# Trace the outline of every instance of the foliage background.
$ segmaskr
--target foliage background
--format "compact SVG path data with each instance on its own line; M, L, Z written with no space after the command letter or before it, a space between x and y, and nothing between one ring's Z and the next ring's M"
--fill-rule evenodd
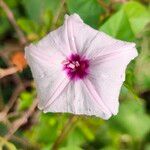
M54 149L67 150L150 150L150 6L147 0L128 1L124 0L41 0L0 0L0 75L6 68L9 69L15 64L16 65L20 64L22 71L0 78L0 149L8 149L13 150L17 149L24 150L37 149L44 150ZM63 18L66 13L71 14L75 12L78 13L86 23L96 29L103 31L116 38L123 40L136 42L139 55L139 57L129 65L126 74L126 80L122 88L120 96L120 110L117 116L112 117L109 121L105 121L99 118L82 116L75 117L69 114L56 114L50 113L44 114L35 108L36 104L36 92L32 76L29 67L26 66L21 53L24 51L24 44L38 40L52 30L60 26L63 22ZM12 14L8 13L10 8ZM17 32L21 32L21 35Z

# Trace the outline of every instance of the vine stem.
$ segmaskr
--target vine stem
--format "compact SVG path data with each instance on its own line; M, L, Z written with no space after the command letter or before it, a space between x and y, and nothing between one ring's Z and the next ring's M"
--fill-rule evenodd
M75 123L78 119L75 115L73 115L69 117L62 130L61 131L60 135L58 136L54 143L52 147L52 150L58 150L59 146L62 142L67 136Z
M33 103L30 108L26 111L22 117L17 120L12 124L10 129L9 129L8 133L5 137L8 141L14 133L23 125L28 121L29 117L33 114L35 109L37 105L37 101L39 100L35 99L33 102Z
M13 13L8 6L3 0L0 0L0 6L6 14L7 17L10 23L11 23L15 30L18 36L20 43L23 45L27 43L27 40L25 36L24 35L24 34L19 27L20 26L18 26Z
M109 6L104 2L106 1L101 0L97 0L101 7L103 7L107 13L111 10L110 9Z
M0 67L0 79L4 77L15 73L19 71L19 69L18 68L14 66L15 67L11 67L6 69L1 69Z

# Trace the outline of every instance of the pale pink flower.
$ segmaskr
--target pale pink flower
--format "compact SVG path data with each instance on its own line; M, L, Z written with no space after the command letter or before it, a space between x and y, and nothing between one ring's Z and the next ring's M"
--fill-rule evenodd
M116 115L118 111L119 102L118 101L119 94L122 84L125 79L125 70L129 62L137 56L137 51L135 48L135 44L133 43L117 40L109 36L102 32L100 32L83 23L82 19L76 14L70 16L66 15L65 18L64 24L56 30L51 32L45 37L36 44L32 44L25 48L25 52L27 61L30 67L34 77L36 85L38 95L39 99L38 107L45 112L67 112L75 114L94 115L106 119L110 118L112 115Z

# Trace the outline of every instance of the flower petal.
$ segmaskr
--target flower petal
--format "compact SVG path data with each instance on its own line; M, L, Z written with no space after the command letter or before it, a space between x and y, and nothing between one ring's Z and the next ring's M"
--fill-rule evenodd
M49 48L44 47L45 45L42 46L38 45L34 45L32 44L25 48L25 56L29 65L30 65L31 70L34 78L42 78L46 76L50 76L54 72L57 70L62 70L61 62L64 60L64 56L58 51L54 49L49 46Z
M64 90L57 98L57 100L52 103L48 107L44 109L44 112L67 112L80 115L86 115L93 116L93 115L106 119L110 118L111 114L110 111L106 110L107 109L104 105L104 107L101 107L100 103L96 101L92 94L88 91L91 89L88 89L86 84L81 80L74 82L73 81L69 83L69 84Z
M53 91L49 89L51 89L51 84L47 84L50 86L47 86L48 92L47 90L48 94L46 92L47 95L47 99L46 97L47 101L43 101L45 102L40 104L40 102L38 106L40 109L44 109L43 110L48 108L51 104L55 102L59 96L60 95L62 94L69 83L71 81L69 79L65 77L63 80L60 80L62 81L57 83L59 84L54 83L57 85L53 85L56 87ZM39 84L40 89L41 88L41 84Z
M131 45L130 47L126 47L130 49L120 53L119 52L108 55L106 56L108 57L103 57L95 62L94 59L91 63L91 65L89 79L93 84L97 90L98 94L100 95L103 102L109 109L114 115L116 115L118 111L119 102L118 101L119 93L124 80L125 80L125 72L126 68L130 61L136 57L137 56L137 52L135 48ZM108 54L116 50L114 49L111 51L107 51L109 52Z
M102 32L96 30L92 28L83 22L79 15L75 14L66 17L65 23L68 29L68 39L71 46L72 44L71 49L72 51L77 53L81 55L85 55L88 59L94 59L94 61L96 57L101 57L115 53L119 53L124 52L127 50L135 47L135 44L130 42L127 42L115 39L108 35Z
M27 60L27 61L30 66L33 76L35 80L38 95L39 99L39 107L43 108L46 104L53 93L57 90L61 83L62 82L63 82L66 77L66 76L63 71L62 62L66 57L64 55L61 51L62 50L57 49L57 47L50 36L51 36L51 33L48 35L36 44L34 45L32 44L25 48L25 56Z
M81 55L85 55L84 54L87 49L91 44L98 34L100 32L98 31L83 23L83 22L79 15L75 14L72 15L67 17L65 21L66 25L67 23L68 32L68 36L71 50L75 53L77 53Z
M128 51L132 50L132 54L134 52L136 56L138 55L136 50L135 47L135 43L123 41L113 38L106 34L102 32L99 32L98 36L95 38L93 42L87 50L86 52L86 56L90 59L94 60L92 61L104 59L106 58L104 57L109 58L107 57L111 55L111 56L115 55L116 57L116 54L125 53Z

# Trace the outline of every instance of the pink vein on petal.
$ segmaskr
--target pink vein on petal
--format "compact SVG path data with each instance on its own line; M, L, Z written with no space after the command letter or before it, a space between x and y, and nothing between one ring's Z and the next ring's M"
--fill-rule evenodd
M131 51L131 48L132 50L135 46L135 44L133 43L126 45L124 41L124 43L122 43L122 46L121 44L119 48L117 44L119 41L115 42L117 43L112 43L112 44L108 46L104 46L103 49L102 47L98 55L96 53L95 57L94 55L92 59L94 60L97 59L101 59L101 57L105 57L105 55L113 54L114 53L121 53L122 51L122 53L126 51ZM104 56L102 53L106 51L107 52L108 51L108 54L104 54ZM109 52L110 51L113 49L117 49L112 52Z
M85 46L82 51L82 55L85 54L87 55L87 52L90 47L90 46L94 40L95 40L99 33L100 32L97 32L94 37L90 40L89 44L85 44Z
M128 51L117 53L119 52L109 53L111 54L106 54L102 56L97 57L95 60L90 59L92 60L91 61L93 65L97 65L97 63L103 63L107 61L115 59L121 56L124 57L124 54L126 54L130 52L132 53L132 51L128 50Z
M73 50L76 54L77 52L77 51L74 39L73 32L72 23L70 19L67 19L67 24L68 28L67 33L68 31L68 38L70 45L70 50ZM70 40L69 41L69 39L70 39Z
M83 81L85 85L86 86L88 91L89 91L90 94L97 103L101 110L105 113L111 115L111 113L102 101L100 96L98 94L96 90L95 89L95 88L89 79L86 79Z
M66 77L58 86L54 93L51 95L51 99L50 97L47 103L46 103L43 109L47 109L56 99L65 89L69 83L70 81L70 79L69 81Z
M58 51L53 54L53 56L49 57L48 56L48 55L41 54L38 50L36 46L33 47L35 48L33 52L32 50L29 55L31 56L40 62L44 65L47 66L48 64L48 62L54 62L54 59L55 61L58 57L59 56L63 57L63 53L62 55L61 51Z

